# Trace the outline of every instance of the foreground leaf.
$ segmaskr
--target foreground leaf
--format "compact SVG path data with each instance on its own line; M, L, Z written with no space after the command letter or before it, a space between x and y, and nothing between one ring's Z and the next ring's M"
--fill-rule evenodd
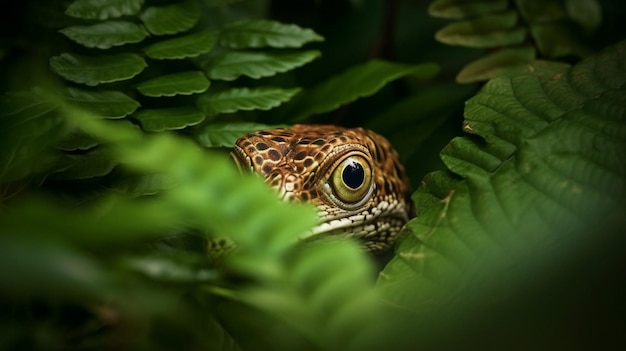
M204 94L198 99L197 103L200 109L208 116L212 116L223 113L230 113L242 110L267 110L276 107L289 100L299 92L299 88L286 89L270 87L261 87L252 89L244 88L234 88L219 92L209 93Z
M342 73L323 82L310 90L306 90L295 100L281 111L281 115L288 116L292 122L300 121L311 115L327 112L335 109L342 105L363 97L371 95L375 93L389 82L410 75L414 75L424 79L434 76L438 71L438 66L434 64L407 65L378 60L374 60L351 68Z
M447 0L435 0L430 3L428 10L429 14L434 17L450 19L461 19L473 17L486 13L491 13L503 11L507 8L507 0L481 1L469 1Z
M138 84L137 88L143 95L153 97L183 95L189 95L206 91L210 87L210 82L202 72L198 71L190 71L186 72L183 72L161 76Z
M216 57L208 62L204 67L207 73L210 78L230 81L238 78L243 75L255 79L272 76L278 73L283 73L303 65L311 61L320 56L319 51L312 51L285 53L257 52L229 52Z
M516 281L516 276L506 279L513 273L522 274L518 267L535 267L527 258L540 252L554 260L564 260L563 256L551 256L551 251L563 255L588 242L603 241L603 229L610 228L612 213L623 213L626 184L626 163L621 153L626 149L626 131L621 127L626 119L624 109L626 74L623 65L626 54L626 43L622 43L599 56L570 67L564 65L538 62L529 65L526 71L509 76L501 76L489 82L482 91L466 104L464 131L481 137L480 141L466 137L454 139L442 153L442 159L450 170L462 178L461 182L441 171L428 176L414 196L420 216L408 224L405 238L398 248L397 255L381 274L379 284L394 304L423 308L427 305L452 303L458 290L470 286L476 294L487 294L499 283Z
M219 41L220 45L227 47L236 49L270 47L279 48L297 48L302 46L307 43L315 41L322 41L323 38L310 29L304 29L296 25L290 24L284 24L279 22L266 20L247 20L233 23L226 26L221 31Z
M148 36L148 33L144 27L131 22L119 21L110 21L87 26L72 26L61 29L60 32L72 40L87 47L91 48L108 49L112 47L132 43L140 42Z
M55 73L68 80L78 83L94 86L103 83L107 83L129 79L142 72L147 65L145 61L138 55L126 53L111 55L92 57L85 56L69 53L65 53L50 58L50 67Z
M158 42L145 48L144 51L148 57L155 59L180 59L197 56L210 51L213 47L216 41L216 36L214 32L209 30L206 30L184 36Z
M153 109L144 109L135 114L134 117L139 120L144 130L155 132L159 132L167 130L178 130L201 123L205 118L204 114L193 107L190 106L186 107L167 108Z
M105 20L111 18L115 18L127 15L127 16L136 14L141 8L145 0L74 0L66 10L65 13L70 16L79 18L88 19Z

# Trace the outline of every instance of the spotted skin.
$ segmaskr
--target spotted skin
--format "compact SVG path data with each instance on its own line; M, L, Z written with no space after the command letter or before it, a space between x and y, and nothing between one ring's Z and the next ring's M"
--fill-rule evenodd
M231 154L240 169L258 173L285 201L308 202L317 207L319 224L302 239L312 239L328 235L342 235L358 238L366 249L373 252L387 251L393 244L401 227L409 220L413 212L408 179L395 151L387 140L374 132L360 128L350 129L328 125L295 125L290 128L257 131L245 135L238 139Z

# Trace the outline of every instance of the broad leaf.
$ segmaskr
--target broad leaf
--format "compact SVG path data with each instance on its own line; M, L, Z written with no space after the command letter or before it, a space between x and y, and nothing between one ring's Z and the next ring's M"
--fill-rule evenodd
M233 23L226 26L221 30L219 41L220 45L227 47L236 49L269 47L280 48L297 48L302 46L307 43L315 41L322 41L323 38L310 29L305 29L293 24L285 24L278 22L266 20L248 20Z
M210 87L210 82L202 72L198 71L188 71L179 73L165 75L140 83L136 88L144 95L153 97L164 96L189 95L206 91Z
M448 0L436 0L431 2L428 8L428 11L431 16L435 17L451 19L464 19L487 13L493 13L503 11L507 8L508 5L506 0L498 0L470 1Z
M197 103L200 109L208 116L212 116L223 113L230 113L242 110L268 110L278 106L289 100L301 90L298 88L286 89L271 87L250 88L234 88L219 92L210 92L203 95L198 99Z
M158 132L168 130L176 130L181 129L201 123L205 118L204 114L193 107L189 106L189 107L166 108L154 109L143 109L132 116L138 120L139 120L144 130L154 132Z
M163 6L154 6L146 8L139 16L150 33L157 35L175 34L181 32L187 31L196 25L200 16L200 12L196 1L192 0L185 0L175 4Z
M73 88L67 88L67 96L65 99L79 107L89 111L99 116L110 118L122 118L134 112L140 105L139 103L122 92L116 91L104 91L84 90Z
M278 73L283 73L303 65L311 61L320 56L319 51L312 50L312 51L285 53L263 52L228 52L214 58L206 63L204 67L209 77L210 78L230 81L238 78L243 75L255 79L272 76Z
M103 20L125 16L133 15L139 12L145 0L75 0L65 11L66 14L73 17L88 19Z
M435 34L435 38L440 42L451 45L460 45L470 47L484 48L500 46L505 46L521 44L525 38L526 34L526 29L522 27L515 27L518 21L518 16L516 12L512 11L484 16L472 20L456 22L448 25L440 30Z
M490 54L466 65L458 74L456 78L457 82L462 83L468 83L486 80L494 78L507 72L513 72L519 69L523 69L522 65L532 62L535 58L536 53L534 48L530 46L507 48Z
M284 125L271 125L247 122L228 122L226 123L213 123L209 124L197 131L195 137L203 146L210 147L233 147L237 139L247 133L264 129L272 129L282 127L287 127Z
M129 79L142 72L147 65L145 61L138 55L127 53L91 57L68 53L64 53L50 58L50 67L55 73L68 80L78 83L94 86L103 83L107 83Z
M309 116L330 111L359 98L371 95L375 93L389 82L404 77L411 75L425 79L429 78L438 73L438 66L434 64L406 65L379 60L373 60L366 63L352 67L344 72L321 83L310 90L306 90L290 104L280 111L282 115L289 116L291 122L302 120Z
M204 53L211 51L216 41L216 36L213 30L205 30L199 32L171 39L158 42L145 48L144 51L148 57L155 59L180 59L197 56Z
M130 43L135 43L140 42L148 36L148 33L143 26L131 22L119 21L110 21L87 26L72 26L61 29L60 32L69 38L78 43L90 48L108 49L114 46L118 46Z
M604 241L602 227L610 226L611 214L625 213L626 165L622 154L626 147L626 132L622 126L626 118L623 106L626 96L626 71L623 64L626 58L626 41L600 55L571 67L560 64L537 62L528 65L525 71L499 77L489 82L480 93L468 101L465 114L464 130L476 136L454 139L442 153L442 159L450 170L461 178L454 181L449 173L437 172L425 178L422 186L414 196L419 212L418 218L410 222L395 257L382 273L378 283L394 304L406 306L422 306L442 303L454 311L452 294L469 287L482 294L493 296L493 287L515 281L521 265L527 267L533 266L534 255L545 257L571 252L573 246L587 247L584 243Z

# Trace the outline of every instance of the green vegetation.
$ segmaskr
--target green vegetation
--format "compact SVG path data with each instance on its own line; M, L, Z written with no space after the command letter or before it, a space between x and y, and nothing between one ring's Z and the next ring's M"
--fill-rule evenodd
M285 1L171 0L28 0L3 13L0 46L0 302L0 349L258 350L459 350L552 350L621 349L626 347L625 261L626 163L626 34L618 30L626 12L620 1L584 0ZM399 152L412 181L418 217L407 224L389 262L377 262L350 242L329 240L303 244L297 238L315 223L315 211L307 205L285 204L257 177L239 175L227 152L238 136L249 131L296 123L329 123L370 128L388 137ZM213 245L230 246L235 241L237 249L221 256Z

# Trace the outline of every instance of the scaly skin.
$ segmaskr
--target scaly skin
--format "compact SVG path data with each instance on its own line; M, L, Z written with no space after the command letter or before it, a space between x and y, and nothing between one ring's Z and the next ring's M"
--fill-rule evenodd
M358 238L367 250L378 253L385 251L392 246L401 227L409 220L413 212L408 179L395 151L387 140L374 132L360 128L350 129L328 125L295 125L291 128L266 130L249 133L238 139L231 154L240 169L256 172L287 201L306 202L313 204L318 210L319 224L307 235L306 240L328 235L342 235Z

